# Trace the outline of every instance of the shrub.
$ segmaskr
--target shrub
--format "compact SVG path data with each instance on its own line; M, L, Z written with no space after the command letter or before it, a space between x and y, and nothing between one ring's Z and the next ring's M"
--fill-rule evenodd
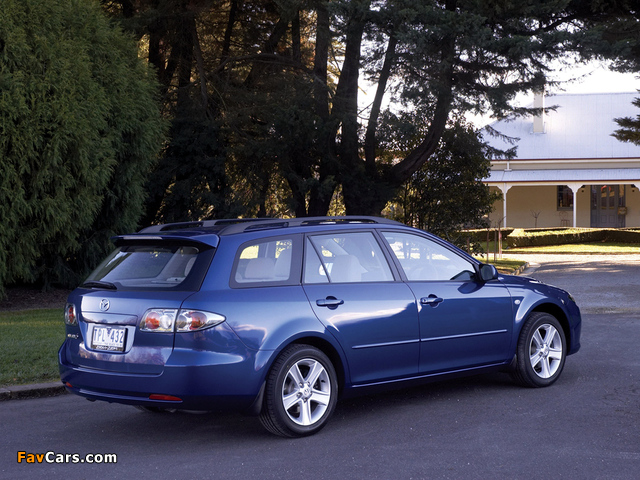
M84 268L104 255L109 235L133 230L142 211L143 183L161 145L163 125L155 98L155 76L138 57L136 43L105 17L97 1L77 0L1 0L0 6L0 200L0 296L4 285L17 282L38 283L46 286L52 283L73 283Z
M640 243L640 230L634 229L599 229L577 228L556 228L552 229L514 229L506 238L507 245L511 248L522 247L582 243L606 242L627 243Z

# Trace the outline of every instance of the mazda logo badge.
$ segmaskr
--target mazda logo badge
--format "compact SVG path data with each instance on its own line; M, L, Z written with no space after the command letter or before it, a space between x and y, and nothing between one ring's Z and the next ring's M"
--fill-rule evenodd
M101 311L106 311L110 308L110 304L109 300L105 299L102 299L100 303L99 307Z

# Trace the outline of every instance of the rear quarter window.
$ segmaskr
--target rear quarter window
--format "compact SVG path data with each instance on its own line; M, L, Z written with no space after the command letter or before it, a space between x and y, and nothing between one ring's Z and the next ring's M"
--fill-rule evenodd
M300 259L299 236L284 237L261 239L244 243L238 248L231 273L230 284L233 288L242 288L258 286L270 286L298 284L300 275Z

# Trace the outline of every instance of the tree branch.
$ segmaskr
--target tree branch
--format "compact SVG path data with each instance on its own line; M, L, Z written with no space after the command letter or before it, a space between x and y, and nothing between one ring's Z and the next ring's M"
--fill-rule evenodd
M366 165L369 174L375 175L376 170L376 166L375 162L376 158L376 131L381 108L381 105L390 75L391 69L394 62L395 50L397 43L397 39L392 32L388 43L383 66L381 70L374 100L368 122L366 132L364 146Z

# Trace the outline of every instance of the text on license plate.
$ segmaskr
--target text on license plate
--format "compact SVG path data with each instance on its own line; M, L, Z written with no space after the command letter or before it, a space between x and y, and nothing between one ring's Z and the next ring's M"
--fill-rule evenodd
M124 351L126 331L127 329L120 327L94 326L93 331L91 347L96 350L115 351Z

